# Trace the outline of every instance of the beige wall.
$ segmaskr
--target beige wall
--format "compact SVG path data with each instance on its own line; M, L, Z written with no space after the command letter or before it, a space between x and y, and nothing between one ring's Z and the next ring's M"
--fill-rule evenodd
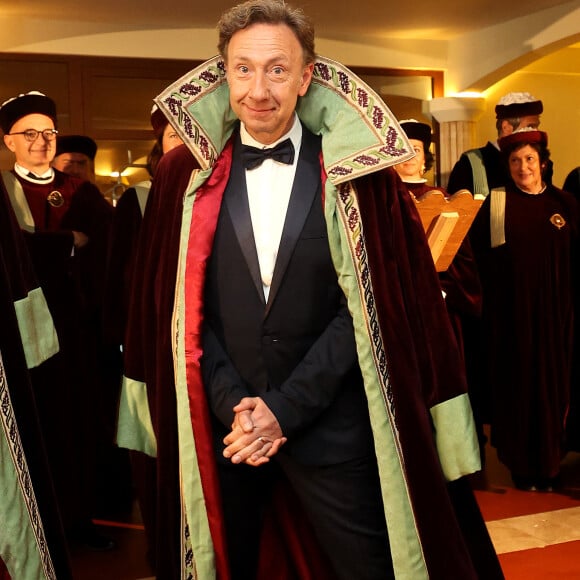
M554 184L561 187L567 174L575 167L580 165L580 50L576 49L578 59L573 62L572 66L550 72L546 70L557 55L546 57L496 83L485 92L486 106L484 113L477 123L477 139L481 144L496 138L494 107L501 96L512 91L527 91L543 101L544 111L540 128L548 133L551 156L554 163Z

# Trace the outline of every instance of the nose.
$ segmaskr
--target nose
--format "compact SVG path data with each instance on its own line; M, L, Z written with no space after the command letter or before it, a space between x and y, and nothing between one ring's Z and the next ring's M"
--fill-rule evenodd
M267 98L269 93L266 75L258 71L253 77L250 89L250 95L253 99L258 100L263 100Z

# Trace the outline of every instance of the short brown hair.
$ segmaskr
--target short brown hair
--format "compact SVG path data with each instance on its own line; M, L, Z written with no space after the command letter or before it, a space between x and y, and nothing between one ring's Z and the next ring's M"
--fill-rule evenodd
M274 24L272 25L283 24L289 27L294 33L303 49L304 64L312 64L316 57L314 46L314 28L311 22L301 9L291 7L282 0L249 0L230 9L223 14L218 23L218 31L219 35L218 48L220 54L225 60L229 42L235 33L257 23Z

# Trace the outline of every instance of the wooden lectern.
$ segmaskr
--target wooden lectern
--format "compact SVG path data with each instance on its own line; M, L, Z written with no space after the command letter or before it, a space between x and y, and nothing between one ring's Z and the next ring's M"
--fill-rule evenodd
M448 197L438 190L429 191L419 199L415 198L416 203L432 254L435 265L438 272L447 270L458 250L484 200L483 196L477 194L473 196L468 190L463 189Z

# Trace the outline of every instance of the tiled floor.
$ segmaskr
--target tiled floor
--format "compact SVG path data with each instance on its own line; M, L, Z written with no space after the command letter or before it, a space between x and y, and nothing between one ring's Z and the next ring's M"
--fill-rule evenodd
M480 479L476 485L476 495L489 529L507 580L580 580L580 453L571 453L565 458L562 471L564 488L557 493L522 492L514 489L507 471L498 461L493 450L488 448L485 478ZM73 548L72 555L75 580L129 580L154 579L145 558L145 538L138 511L134 510L132 514L116 521L98 520L101 530L117 540L117 548L111 552L97 553L80 548Z
M479 486L475 493L489 530L507 580L580 580L580 453L569 453L563 461L562 470L563 488L556 493L525 492L514 489L507 469L498 462L493 449L487 449L486 484Z

